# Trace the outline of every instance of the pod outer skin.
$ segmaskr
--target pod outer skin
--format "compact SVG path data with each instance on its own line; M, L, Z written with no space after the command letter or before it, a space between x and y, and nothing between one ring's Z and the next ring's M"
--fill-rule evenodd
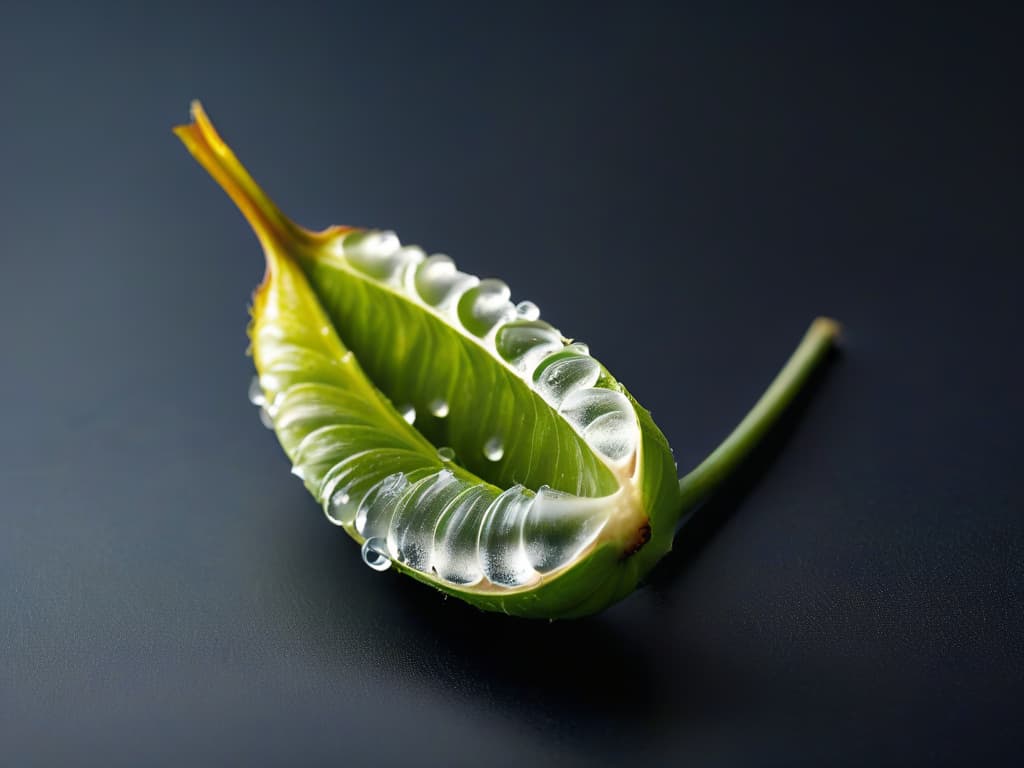
M647 513L648 539L635 541L625 546L617 541L604 541L575 563L553 574L539 585L529 589L501 591L480 591L443 582L396 561L392 563L393 569L484 610L528 618L549 619L577 618L598 612L629 595L655 564L670 550L678 514L678 485L675 465L667 442L646 411L627 393L640 422L642 436L638 483L642 491L643 506ZM303 286L311 301L317 300L299 261L276 247L266 251L268 267L266 279L254 296L253 322L250 331L260 320L265 308L264 298L271 283L289 274L288 284ZM258 336L252 335L253 355L257 361L261 358Z
M480 608L528 618L573 618L595 613L628 595L651 569L670 549L680 511L680 493L672 451L649 415L620 385L620 389L631 401L642 432L634 475L630 480L639 492L639 503L630 512L631 516L619 536L601 539L576 562L546 576L539 584L523 589L473 589L450 584L394 561L394 569ZM240 207L259 238L267 259L267 272L263 283L254 295L252 330L266 308L266 288L287 272L290 282L319 305L318 297L307 279L308 262L317 244L350 228L334 227L317 234L300 228L281 213L257 186L213 128L197 102L193 106L194 123L174 129L190 151ZM253 355L258 363L261 356L257 339L253 338ZM348 531L359 542L355 531Z

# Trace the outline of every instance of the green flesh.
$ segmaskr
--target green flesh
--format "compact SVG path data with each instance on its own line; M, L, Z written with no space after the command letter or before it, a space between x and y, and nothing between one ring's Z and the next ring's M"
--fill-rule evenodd
M612 494L619 486L609 470L576 432L566 428L564 419L516 374L496 361L491 353L467 335L394 290L371 279L346 266L321 259L305 259L301 262L317 295L346 346L353 351L370 380L397 406L411 405L416 409L415 427L432 445L452 447L457 462L502 489L518 483L534 489L543 485L579 495L596 496ZM500 437L504 455L498 463L487 459L482 448L493 437ZM449 411L442 419L431 414L430 405L437 399L447 404Z

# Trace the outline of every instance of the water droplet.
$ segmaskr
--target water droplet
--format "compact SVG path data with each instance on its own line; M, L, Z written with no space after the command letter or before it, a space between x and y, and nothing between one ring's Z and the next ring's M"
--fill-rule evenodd
M590 351L589 347L586 343L577 341L572 343L567 346L567 349L571 349L577 352L582 355L589 355Z
M496 462L501 460L504 454L504 450L503 443L500 437L496 436L487 440L483 448L483 452L486 458L492 462Z
M378 530L382 535L386 535L396 503L409 487L410 483L404 473L399 472L388 476L370 488L360 503L354 521L357 532L370 539Z
M347 255L356 254L368 256L384 257L401 248L401 242L395 233L391 231L371 230L355 230L346 235L343 241L344 249Z
M590 357L567 351L550 356L538 365L533 375L535 388L547 401L558 407L571 393L580 389L593 387L598 381L600 374L600 367L597 361Z
M291 473L297 477L301 480L305 479L304 471L301 466L296 464L291 467Z
M262 424L266 429L274 429L274 422L269 409L265 406L261 406L259 409L259 417Z
M428 405L431 414L438 418L445 418L449 413L449 406L446 400L442 398L436 398Z
M437 449L438 458L445 462L450 462L454 460L455 456L455 450L447 446L443 446Z
M386 538L388 548L398 561L423 573L432 573L435 540L434 533L438 519L444 510L465 488L467 484L456 480L453 473L446 468L425 477L413 485L398 504L390 523Z
M523 541L528 560L537 571L544 573L557 569L577 558L582 551L593 542L607 522L615 505L611 497L588 498L565 493L543 486L539 491L523 525Z
M460 321L467 330L477 336L484 337L497 325L515 318L515 309L509 300L511 290L503 281L495 279L485 279L475 286L465 291L458 303L458 316Z
M479 557L484 575L495 585L516 586L527 582L536 574L530 563L523 545L522 531L523 523L534 501L533 494L528 494L519 484L500 494L491 505L481 524L478 546Z
M326 325L325 325L320 328L320 331L321 335L325 337L329 335L331 330L330 326Z
M496 497L481 486L472 485L445 507L433 531L432 565L440 578L452 584L467 585L476 584L483 578L477 548L480 525L487 510Z
M627 398L619 392L602 388L579 389L567 396L559 411L576 428L591 447L614 461L622 460L633 453L639 440L639 429L632 406Z
M371 538L364 541L361 550L362 558L365 564L376 571L381 572L388 570L392 564L386 548L386 543L384 539L380 538Z
M415 407L411 404L405 404L399 408L399 411L406 422L411 425L415 423L416 417L416 412Z
M266 397L260 383L259 375L252 377L248 389L248 398L251 403L256 406L263 406L266 402Z
M479 283L478 278L458 271L453 261L447 255L437 254L427 258L417 266L413 278L413 283L416 291L426 304L437 307L444 307L468 288Z
M564 348L560 334L548 324L541 321L516 320L500 327L495 338L495 343L498 353L513 366L522 371L532 371L536 364L545 357Z
M537 320L540 316L540 310L538 306L531 301L525 300L518 303L515 308L517 316L521 319L530 320Z
M352 266L362 272L380 280L391 281L402 273L404 266L423 259L424 255L420 249L413 247L402 247L399 239L393 232L371 231L356 231L346 236L343 242L344 256Z
M351 521L354 517L358 504L349 492L348 487L336 490L332 493L325 507L325 513L330 522L339 526Z

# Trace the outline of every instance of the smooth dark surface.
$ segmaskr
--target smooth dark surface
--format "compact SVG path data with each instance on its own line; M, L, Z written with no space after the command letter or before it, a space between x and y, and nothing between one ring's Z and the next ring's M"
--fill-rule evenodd
M3 764L745 765L803 762L871 764L1015 761L1024 745L1018 732L1024 683L1021 305L1023 226L1020 12L934 8L865 13L814 9L612 7L355 6L327 11L293 2L264 7L5 4L0 12L0 403L0 760ZM338 223L388 227L482 275L502 276L566 333L582 339L655 415L685 469L705 455L755 400L817 313L833 314L847 325L846 349L731 490L687 530L650 585L599 617L573 623L532 623L483 614L399 577L364 568L355 545L326 522L247 402L246 303L263 270L258 245L236 211L169 133L198 96L238 153L285 210L310 227Z

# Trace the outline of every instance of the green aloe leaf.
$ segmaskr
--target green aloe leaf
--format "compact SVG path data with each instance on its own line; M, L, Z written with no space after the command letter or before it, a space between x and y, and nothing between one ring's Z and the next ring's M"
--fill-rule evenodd
M248 175L196 102L192 124L174 129L185 145L240 207L262 243L268 271L254 296L249 336L258 375L251 396L260 405L298 475L334 523L362 545L364 560L377 570L394 569L485 609L532 617L574 617L598 611L626 595L670 548L678 520L728 475L791 398L835 336L835 324L818 325L759 405L720 450L680 483L667 441L644 410L582 344L576 344L543 320L532 303L512 304L506 284L460 272L450 259L403 245L393 233L338 226L311 233L283 215Z

